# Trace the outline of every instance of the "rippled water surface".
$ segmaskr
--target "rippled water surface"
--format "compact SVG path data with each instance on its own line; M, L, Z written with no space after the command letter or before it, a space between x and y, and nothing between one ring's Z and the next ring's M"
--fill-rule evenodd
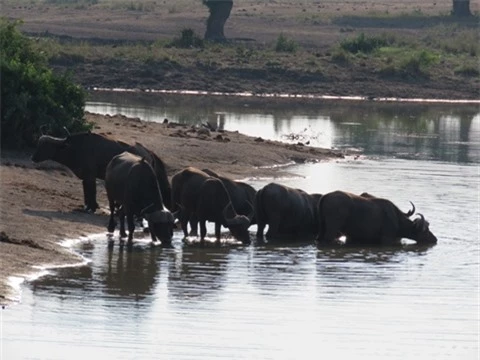
M242 246L226 236L221 246L208 245L201 249L193 239L185 245L179 231L175 235L173 248L152 247L140 234L132 251L122 251L118 245L109 251L106 236L101 234L75 242L74 248L91 261L84 266L60 269L23 286L21 303L2 311L2 354L5 359L82 359L89 358L140 359L157 358L180 359L203 358L288 359L332 357L338 359L478 359L479 349L479 215L478 116L474 111L468 133L468 145L454 147L447 140L415 142L426 130L410 132L405 144L399 147L388 141L403 123L393 121L381 131L362 122L357 125L344 125L351 129L351 138L331 131L332 146L368 148L369 156L337 162L299 165L291 168L299 177L275 181L311 192L326 192L337 189L359 192L366 191L392 200L404 211L410 208L409 200L414 202L418 212L424 214L439 241L436 246L425 248L408 243L398 248L333 248L318 250L310 243ZM458 139L463 116L446 130L444 120L437 122L442 126L430 132L440 139ZM358 145L365 139L352 130L362 128L374 135L374 145ZM259 189L272 179L249 179L249 183ZM429 113L462 112L457 109L433 109ZM397 153L400 147L405 155L392 157L391 151ZM346 123L359 123L354 119L341 116ZM436 121L427 117L426 124Z

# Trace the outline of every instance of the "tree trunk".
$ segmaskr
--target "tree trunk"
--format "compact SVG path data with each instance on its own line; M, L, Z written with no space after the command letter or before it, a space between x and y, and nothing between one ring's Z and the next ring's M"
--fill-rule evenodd
M471 16L470 7L470 0L453 0L453 4L452 15L455 16L462 17L466 17Z
M233 6L233 0L204 0L204 3L209 9L210 14L207 20L207 27L206 32L204 36L205 40L218 41L225 41L226 39L224 33L224 26L227 20L230 15L231 10Z

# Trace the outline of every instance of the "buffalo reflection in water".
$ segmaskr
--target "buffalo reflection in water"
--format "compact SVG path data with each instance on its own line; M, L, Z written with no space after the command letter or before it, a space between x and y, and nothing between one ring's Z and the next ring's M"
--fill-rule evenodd
M328 247L318 251L316 255L316 277L319 288L345 288L359 286L359 284L366 286L370 285L377 286L381 283L393 281L405 268L412 269L417 262L416 258L427 255L428 251L432 246L412 244L408 245L387 247L383 246L362 247L344 246L340 246Z
M168 279L168 285L169 295L181 302L185 300L201 300L211 297L225 286L226 278L228 256L231 248L227 246L221 246L219 247L184 247L177 252L173 264L170 264Z
M102 281L105 286L105 292L112 295L117 295L125 297L133 297L137 300L143 299L151 295L159 275L160 260L159 254L162 250L156 247L150 248L136 248L126 251L119 251L117 255L110 247L108 250L108 256L107 269L101 271Z

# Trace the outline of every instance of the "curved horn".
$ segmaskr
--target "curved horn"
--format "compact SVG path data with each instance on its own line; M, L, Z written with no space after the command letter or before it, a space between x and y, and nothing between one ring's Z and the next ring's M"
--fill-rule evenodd
M150 222L157 223L173 223L174 221L174 217L172 213L170 211L166 210L158 210L151 213L145 214L145 218Z
M148 210L154 206L154 204L152 203L140 211L140 215L143 216L147 210Z
M42 124L44 125L41 125L39 129L41 134L42 135L46 135L45 131L43 130L46 128L48 128L48 125L46 124Z
M419 213L416 214L421 218L419 218L415 219L416 225L416 227L423 231L424 227L425 229L426 221L423 215Z
M413 203L413 202L410 201L411 206L412 204L412 209L405 213L404 213L407 217L411 217L415 212L415 207Z
M63 128L65 132L67 135L68 136L70 136L71 135L69 131L65 125Z
M59 138L53 137L49 135L42 135L39 139L39 144L42 143L51 143L61 145L65 143L66 139L67 138Z

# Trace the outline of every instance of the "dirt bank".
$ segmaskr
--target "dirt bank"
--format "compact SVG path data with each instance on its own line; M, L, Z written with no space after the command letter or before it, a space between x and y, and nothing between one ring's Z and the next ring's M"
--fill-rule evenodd
M1 203L0 250L1 258L0 289L0 303L7 303L11 297L11 290L7 284L8 277L14 275L21 276L33 271L33 265L54 264L58 265L80 261L77 257L58 244L60 240L71 238L76 238L90 234L105 232L108 218L106 195L102 184L98 184L98 200L103 210L95 214L86 214L80 211L83 201L82 182L66 169L53 162L34 164L30 161L31 152L12 152L4 151L1 155L1 188L0 197ZM87 114L86 119L96 124L95 131L102 132L131 143L138 141L155 151L167 163L169 176L187 166L211 169L241 179L263 176L273 177L289 175L288 168L269 168L264 166L327 160L342 157L341 153L300 145L291 145L245 136L235 132L219 132L202 130L180 125L148 123L119 116L114 117Z
M198 1L184 0L164 3L144 0L114 3L103 1L90 5L14 0L7 0L2 7L3 16L23 20L22 30L34 36L58 39L65 48L53 52L52 67L59 72L69 71L77 82L88 88L94 87L214 91L233 92L313 94L343 96L450 99L479 99L480 79L476 70L460 74L454 69L464 67L467 60L473 65L478 57L473 43L478 42L478 35L471 35L478 27L477 17L459 20L448 16L452 6L451 0L440 0L429 2L387 0L367 2L359 0L347 1L304 1L300 3L287 0L267 1L245 0L235 2L231 15L225 26L225 34L232 42L224 46L213 46L206 48L169 48L162 45L180 35L181 30L189 28L202 37L209 10ZM440 50L440 59L430 65L427 73L420 71L401 72L392 65L402 54L384 56L388 61L366 55L349 57L340 53L335 57L335 46L347 38L353 38L360 34L371 36L394 34L399 43L406 42L413 48L424 49L435 39L435 51ZM274 52L272 48L281 33L299 45L297 53ZM456 43L465 43L462 47L471 48L470 55L463 57L455 53ZM471 2L472 13L480 10L478 2ZM41 50L56 46L47 41ZM467 31L462 38L456 37L459 31ZM441 52L445 47L453 50ZM404 52L415 51L407 48Z

